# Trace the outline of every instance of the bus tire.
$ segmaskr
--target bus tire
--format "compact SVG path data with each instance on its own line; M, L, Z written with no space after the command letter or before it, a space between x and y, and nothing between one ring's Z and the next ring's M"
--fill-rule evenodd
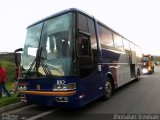
M107 78L104 85L104 99L107 100L110 98L111 98L111 97L113 93L113 85L111 80L108 76Z
M154 73L154 66L152 69L152 73Z
M138 68L137 73L136 79L138 82L141 78L140 70Z

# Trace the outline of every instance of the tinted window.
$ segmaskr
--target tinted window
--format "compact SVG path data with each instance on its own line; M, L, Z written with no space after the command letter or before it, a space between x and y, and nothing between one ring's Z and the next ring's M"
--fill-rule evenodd
M111 31L104 27L100 25L99 24L99 29L100 39L100 43L103 45L114 47L113 46L112 34Z
M91 36L88 38L86 39L90 40L90 43L89 43L85 45L80 45L81 47L79 48L83 49L83 47L81 46L83 46L87 47L87 45L90 45L90 47L88 46L88 48L91 48L92 52L94 58L97 58L97 50L96 52L97 48L97 44L95 32L94 22L93 19L90 18L82 14L78 14L78 29L79 29L90 34ZM84 41L83 42L84 44Z
M91 43L91 48L93 49L97 49L97 43L95 33L95 29L93 20L88 18L88 24L89 32L91 35L90 39Z
M119 35L115 34L113 34L114 41L114 45L116 49L117 48L121 50L123 50L123 44L122 39Z
M96 39L95 30L93 19L89 19L88 17L88 22L89 32L91 35L90 39L91 47L93 58L93 69L96 69L98 59L97 48L97 43Z
M92 35L90 36L91 46L92 49L97 49L97 44L95 32L95 29L93 20L89 18L84 15L80 14L78 14L78 29L79 29L88 33Z
M129 41L125 39L123 39L124 49L130 50Z
M87 32L88 32L88 26L87 21L87 17L81 14L78 14L78 27L79 29L84 31Z

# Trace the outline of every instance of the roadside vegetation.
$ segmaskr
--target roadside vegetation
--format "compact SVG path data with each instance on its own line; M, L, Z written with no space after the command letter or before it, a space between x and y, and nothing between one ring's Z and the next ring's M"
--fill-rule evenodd
M17 98L17 94L14 93L14 95L13 93L11 97L5 96L4 95L1 99L0 97L0 107L1 107L11 104L15 103L20 101L18 97Z
M12 91L14 84L15 80L16 82L16 69L15 71L16 67L15 64L7 60L0 60L0 64L1 62L2 64L6 69L7 73L7 81L6 86L10 93L11 93L11 97L9 97L5 94L4 93L0 99L0 107L8 105L16 102L20 101L18 97L17 98L17 93L12 92Z

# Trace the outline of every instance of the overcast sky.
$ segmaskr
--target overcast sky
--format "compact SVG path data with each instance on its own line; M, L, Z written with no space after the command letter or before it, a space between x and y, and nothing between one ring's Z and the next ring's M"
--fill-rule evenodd
M35 22L50 15L68 8L78 8L94 16L99 20L116 31L124 36L130 40L140 45L145 53L150 53L156 55L160 55L160 0L0 0L0 52L14 52L15 49L23 47L24 42L26 33L26 27L34 22Z

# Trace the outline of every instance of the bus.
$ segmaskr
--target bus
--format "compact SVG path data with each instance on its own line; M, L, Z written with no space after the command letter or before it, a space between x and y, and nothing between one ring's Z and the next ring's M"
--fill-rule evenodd
M145 74L149 74L154 73L154 63L153 56L150 54L143 54L142 63L142 73Z
M99 98L109 99L112 95L115 89L133 80L140 80L141 76L141 62L142 56L140 47L127 39L90 15L78 9L74 8L70 8L50 16L28 26L23 50L21 66L21 77L18 77L20 94L30 103L39 105L44 106L55 106L70 108L77 108L82 107L91 102Z

